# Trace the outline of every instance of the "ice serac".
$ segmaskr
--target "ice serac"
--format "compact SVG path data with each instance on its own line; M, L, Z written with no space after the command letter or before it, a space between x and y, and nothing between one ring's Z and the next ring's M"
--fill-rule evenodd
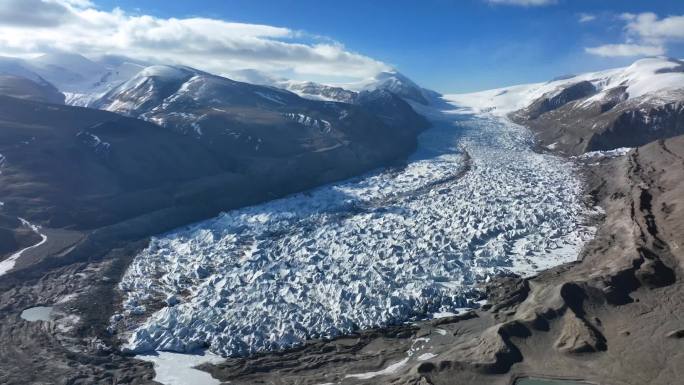
M476 112L488 112L501 115L509 114L512 119L531 128L537 135L541 145L567 154L578 155L586 151L610 150L622 147L636 147L657 139L671 137L684 133L684 61L667 58L650 58L638 60L628 67L574 76L545 83L517 86L465 95L449 95L448 99L465 109Z

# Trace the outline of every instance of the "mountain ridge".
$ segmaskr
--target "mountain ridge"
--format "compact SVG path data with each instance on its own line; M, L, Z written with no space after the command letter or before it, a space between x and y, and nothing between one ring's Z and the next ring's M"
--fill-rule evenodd
M670 58L648 58L635 61L631 66L603 71L588 73L550 82L521 85L469 94L447 95L445 99L462 108L464 112L482 112L505 116L532 129L537 135L540 147L560 151L567 155L579 155L587 151L610 150L621 147L636 147L658 139L684 134L684 128L681 121L684 116L684 61Z

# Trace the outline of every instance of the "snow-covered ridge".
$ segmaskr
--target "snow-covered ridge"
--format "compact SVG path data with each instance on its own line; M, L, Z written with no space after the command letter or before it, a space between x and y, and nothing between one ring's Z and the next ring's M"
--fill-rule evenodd
M588 103L602 100L610 96L611 91L623 86L627 100L640 98L644 101L654 97L662 102L678 100L681 96L680 91L684 90L684 62L675 59L665 58L649 58L639 60L627 67L584 74L549 82L514 86L466 94L454 94L446 95L445 99L467 112L481 113L486 112L502 115L528 107L536 100L542 97L553 97L568 86L585 81L589 82L596 88L596 94L583 102Z

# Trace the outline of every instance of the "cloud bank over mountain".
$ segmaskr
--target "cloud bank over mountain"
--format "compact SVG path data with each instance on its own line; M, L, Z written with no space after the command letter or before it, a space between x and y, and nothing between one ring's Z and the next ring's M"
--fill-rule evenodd
M218 73L244 68L250 68L272 72L287 72L309 76L328 76L338 74L353 78L366 78L390 68L387 64L347 49L340 43L312 38L304 33L287 28L256 24L238 23L203 17L177 18L161 18L148 15L132 14L118 8L108 11L99 9L87 0L8 0L0 3L0 55L29 56L57 51L76 52L87 55L118 54L144 59L183 64Z

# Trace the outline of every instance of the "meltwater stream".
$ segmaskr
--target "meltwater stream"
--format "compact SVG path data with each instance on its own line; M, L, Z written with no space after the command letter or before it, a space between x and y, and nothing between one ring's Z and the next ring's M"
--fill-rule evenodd
M570 162L551 155L532 152L532 135L524 128L496 117L452 114L446 112L419 139L419 147L404 169L384 170L267 203L228 212L209 220L156 237L134 260L119 286L124 296L124 312L113 317L112 324L127 331L129 349L135 352L158 350L187 352L206 347L224 357L289 347L314 337L331 337L360 329L410 321L473 305L473 287L504 271L526 274L575 259L580 247L592 234L592 229L581 224L586 213L581 200L581 184Z

